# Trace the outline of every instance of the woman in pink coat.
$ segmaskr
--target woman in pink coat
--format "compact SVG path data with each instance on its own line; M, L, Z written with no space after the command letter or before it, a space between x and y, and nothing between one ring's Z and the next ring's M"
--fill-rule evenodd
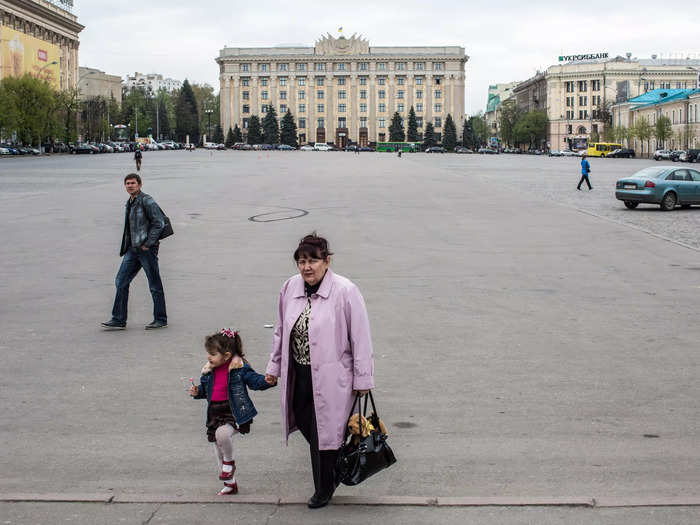
M314 233L303 238L293 255L300 272L286 281L281 289L278 305L278 321L274 332L272 353L266 370L266 379L273 382L279 377L281 388L283 430L287 440L292 431L299 429L309 444L315 492L308 502L309 508L319 508L328 504L335 489L334 468L343 439L348 415L356 393L366 394L373 386L373 354L368 317L364 301L356 285L346 278L333 273L329 268L331 254L326 240Z

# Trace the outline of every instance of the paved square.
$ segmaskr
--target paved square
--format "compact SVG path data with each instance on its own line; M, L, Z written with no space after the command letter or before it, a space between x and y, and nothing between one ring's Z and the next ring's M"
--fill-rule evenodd
M269 353L277 296L283 280L296 271L291 255L299 238L313 229L330 238L334 270L358 283L368 305L375 349L377 399L399 461L393 468L355 488L340 487L338 496L612 498L617 501L697 496L700 474L698 357L700 276L698 223L700 208L663 213L656 206L630 211L614 199L614 181L654 161L592 159L592 192L576 192L578 159L521 156L349 154L335 152L148 152L144 157L144 186L172 219L176 234L162 243L160 256L170 327L146 333L152 303L142 274L132 283L127 332L108 333L98 330L111 311L126 197L121 180L134 163L129 155L0 159L0 240L0 350L3 371L0 431L3 453L0 493L37 492L140 494L207 497L219 487L203 430L204 405L186 396L189 377L196 376L204 360L203 336L224 326L240 328L250 363L262 372ZM235 441L241 495L304 498L312 492L306 448L296 434L286 450L281 444L278 389L253 395L260 413L250 435Z

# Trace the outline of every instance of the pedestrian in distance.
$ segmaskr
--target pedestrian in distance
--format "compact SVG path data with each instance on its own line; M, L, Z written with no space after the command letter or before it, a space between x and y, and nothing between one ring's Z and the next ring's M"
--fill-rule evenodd
M235 478L236 464L234 458L233 438L235 434L248 435L257 411L250 399L247 389L265 390L277 384L271 380L267 381L264 375L256 373L245 358L239 332L226 327L219 332L206 337L204 343L207 354L207 362L202 369L200 381L198 386L192 382L189 393L194 399L207 399L206 426L207 441L212 444L218 464L218 479L225 483L217 495L233 495L238 493L238 486Z
M587 154L585 151L582 155L581 164L581 178L578 183L577 190L581 191L581 184L585 181L588 186L590 192L593 189L590 182L589 178L589 174L591 170L589 161L587 159Z
M136 167L137 171L140 171L141 166L142 162L142 153L140 149L141 148L137 148L135 152L134 158L136 163Z
M374 387L373 370L373 354L368 316L363 298L357 286L348 279L332 272L329 267L331 254L327 240L313 233L304 237L293 254L299 273L288 279L282 287L278 302L278 318L273 337L273 348L266 371L266 379L270 382L280 381L282 412L282 428L286 441L293 431L299 429L309 445L311 463L315 492L307 502L308 508L321 508L329 503L336 488L335 466L344 437L348 415L357 394L365 395Z
M130 283L142 267L146 275L154 306L153 310L154 320L144 327L148 330L167 327L167 318L164 292L159 271L158 259L159 241L166 226L166 217L154 199L141 191L142 181L138 174L132 173L125 177L124 184L129 197L125 206L125 221L120 251L122 261L115 280L116 291L111 320L102 323L103 328L112 330L125 329L127 320L127 307Z

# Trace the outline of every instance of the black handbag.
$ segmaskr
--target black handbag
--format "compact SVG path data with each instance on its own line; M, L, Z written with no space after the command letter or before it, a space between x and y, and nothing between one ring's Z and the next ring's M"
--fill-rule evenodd
M350 436L349 429L347 425L343 442L336 465L336 482L351 486L357 485L369 477L390 466L396 462L395 456L387 442L387 435L380 431L379 418L371 391L370 391L365 399L363 414L366 418L368 398L371 402L373 411L369 420L374 428L367 437L361 437L361 431L358 442ZM348 420L352 417L356 404L359 412L361 405L361 397L358 393L353 403Z
M160 211L163 215L164 219L164 227L159 236L159 240L164 239L174 234L174 231L172 227L171 222L169 218L163 211L159 206Z

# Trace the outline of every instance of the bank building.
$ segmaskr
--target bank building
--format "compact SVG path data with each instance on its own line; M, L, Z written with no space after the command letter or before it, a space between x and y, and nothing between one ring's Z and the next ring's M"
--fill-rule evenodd
M220 69L221 120L224 131L238 125L245 136L250 116L257 115L261 120L270 107L274 107L280 119L289 109L296 122L299 143L333 142L340 148L351 142L361 145L389 140L389 126L395 111L401 115L406 130L410 108L415 110L420 135L429 121L433 123L436 135L440 138L446 117L450 114L458 127L464 114L465 80L465 64L469 57L461 46L414 47L371 47L367 39L357 35L347 38L340 33L337 38L329 34L318 39L313 47L286 46L282 47L248 48L224 47L216 59Z

